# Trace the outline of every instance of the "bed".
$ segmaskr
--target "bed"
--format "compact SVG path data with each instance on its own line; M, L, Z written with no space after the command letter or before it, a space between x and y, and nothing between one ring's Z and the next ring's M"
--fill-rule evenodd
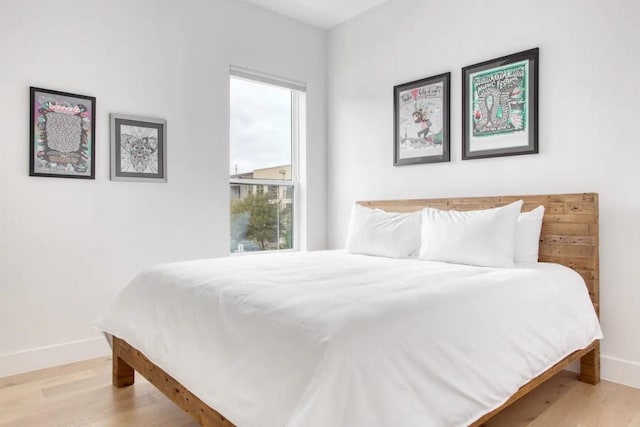
M542 204L546 209L540 241L540 264L502 269L420 261L387 259L334 251L261 255L170 264L154 267L142 273L120 295L113 309L97 325L113 338L113 385L121 387L133 384L136 370L204 426L288 426L479 425L575 360L580 360L580 380L593 384L599 382L599 340L601 333L597 320L599 292L598 237L598 194L582 194L417 200L369 201L360 204L389 211L413 212L428 206L443 209L470 210L502 206L520 199L524 201L523 212Z

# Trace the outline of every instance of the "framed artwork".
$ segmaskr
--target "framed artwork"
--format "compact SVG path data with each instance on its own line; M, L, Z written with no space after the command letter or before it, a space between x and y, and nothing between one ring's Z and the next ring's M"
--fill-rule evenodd
M167 182L166 131L166 120L118 114L110 114L111 142L111 180L124 181L161 182Z
M442 74L403 84L394 87L394 166L441 162L448 162L450 158L450 73Z
M463 160L472 159L538 153L538 85L539 49L536 48L462 68L463 90L462 108L463 126Z
M30 87L30 137L29 176L95 179L95 118L96 98L92 97L38 88Z

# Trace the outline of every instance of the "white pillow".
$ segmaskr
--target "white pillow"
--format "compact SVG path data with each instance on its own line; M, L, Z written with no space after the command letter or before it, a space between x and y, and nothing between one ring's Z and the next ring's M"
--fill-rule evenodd
M347 239L345 247L348 252L353 253L396 258L406 258L416 253L420 246L420 211L409 213L392 213L383 211L379 209L371 209L355 203L352 210Z
M541 229L545 208L541 205L530 211L519 215L516 226L515 248L514 257L515 263L538 263L539 244Z
M422 241L419 256L421 260L443 261L448 262L481 266L498 267L510 267L514 265L514 252L516 223L523 203L521 200L503 207L484 210L468 211L447 211L431 208L427 208L422 211L422 220L421 235Z

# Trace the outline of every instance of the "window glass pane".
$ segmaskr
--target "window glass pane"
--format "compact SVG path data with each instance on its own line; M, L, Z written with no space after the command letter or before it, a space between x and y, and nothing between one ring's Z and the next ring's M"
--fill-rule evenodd
M231 77L230 84L230 178L291 180L292 144L291 129L292 131L291 115L292 111L291 90L264 84Z
M231 245L230 249L232 253L268 250L293 249L293 190L290 186L243 184L231 184Z

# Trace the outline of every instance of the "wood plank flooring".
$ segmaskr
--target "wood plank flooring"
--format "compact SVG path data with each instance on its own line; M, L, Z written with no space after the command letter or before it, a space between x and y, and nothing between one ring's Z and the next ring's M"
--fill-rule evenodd
M140 376L136 374L136 385L118 390L111 386L111 358L100 358L4 378L0 378L0 427L32 427L65 426L114 427L118 426L137 427L198 427L195 422ZM640 427L640 390L604 381L595 387L576 381L576 374L563 371L484 425L488 427Z

